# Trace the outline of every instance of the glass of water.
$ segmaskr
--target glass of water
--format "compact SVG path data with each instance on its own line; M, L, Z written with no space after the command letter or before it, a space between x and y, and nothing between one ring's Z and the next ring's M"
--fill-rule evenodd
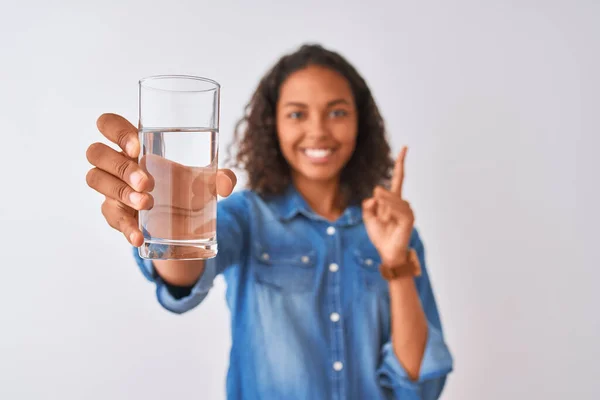
M139 249L140 257L150 259L206 259L214 257L217 253L216 222L216 176L218 165L218 145L220 85L213 80L191 76L164 76L147 77L139 81L139 137L142 148L138 162L155 183L150 193L154 200L152 209L139 211L139 226L144 235L144 243Z

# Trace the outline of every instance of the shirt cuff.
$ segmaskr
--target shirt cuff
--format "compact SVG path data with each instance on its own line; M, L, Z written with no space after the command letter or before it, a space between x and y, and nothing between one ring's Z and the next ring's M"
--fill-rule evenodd
M155 270L152 260L140 258L137 248L134 248L134 256L139 267L143 275L150 281L156 284L156 294L159 304L164 308L174 313L180 314L190 310L202 302L212 287L217 271L215 258L206 260L204 270L199 280L193 286L189 294L183 297L176 297L169 291L169 287L161 278Z
M452 357L440 331L428 324L428 336L425 350L420 370L419 378L415 381L411 380L406 371L395 355L391 341L386 343L383 347L382 352L382 362L377 372L381 386L391 388L396 392L403 392L408 398L417 399L437 399L444 385L446 375L452 371L453 365ZM408 397L410 392L412 396Z

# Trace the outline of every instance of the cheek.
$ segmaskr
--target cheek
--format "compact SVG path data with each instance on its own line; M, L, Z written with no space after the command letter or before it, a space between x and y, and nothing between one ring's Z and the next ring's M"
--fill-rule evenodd
M352 123L337 126L335 138L337 142L341 144L342 148L344 154L352 154L355 150L357 135L357 129L356 125Z
M344 164L348 162L354 153L356 149L356 138L354 137L352 138L347 140L343 147L343 156L342 154Z
M294 129L289 129L291 128L284 125L280 125L277 129L278 129L277 133L281 150L285 158L289 161L294 154L294 147L298 139L298 135L296 134Z

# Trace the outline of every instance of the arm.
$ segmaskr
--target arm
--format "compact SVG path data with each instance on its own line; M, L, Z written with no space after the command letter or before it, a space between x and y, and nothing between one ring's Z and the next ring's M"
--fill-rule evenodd
M121 154L102 143L94 143L87 149L86 156L94 167L87 173L86 180L88 185L107 197L102 206L102 213L110 226L123 233L131 245L138 247L142 245L144 236L138 227L136 215L139 210L150 210L155 202L163 196L167 198L167 205L175 200L171 195L173 179L182 187L195 184L194 180L189 180L190 174L184 172L190 168L159 157L154 164L152 173L147 170L147 155L143 156L138 165L137 160L140 154L141 145L139 141L137 128L123 117L115 114L103 114L97 121L98 128L103 135L122 149ZM150 280L167 286L184 288L199 282L207 269L218 270L218 268L207 268L205 261L157 261L153 264L150 260L142 260L135 249L134 254L143 273ZM218 170L216 178L217 194L226 197L232 192L237 180L234 173L229 170ZM154 179L153 173L171 173L169 179ZM189 206L188 195L174 198L185 206ZM158 219L158 228L163 226Z
M134 249L134 256L142 272L148 279L156 284L156 293L159 303L166 309L175 313L182 313L190 310L202 302L209 292L215 277L229 267L240 263L247 249L247 243L249 228L249 217L248 206L245 192L238 192L223 200L219 201L217 215L217 238L219 246L219 250L215 258L204 261L146 260L139 257L137 249Z
M173 286L186 287L193 286L199 279L203 273L205 268L205 260L154 260L154 267L157 274L167 283Z
M410 204L403 199L402 192L404 173L404 161L407 150L405 146L400 153L394 167L390 190L376 186L372 197L363 201L363 222L371 240L381 256L383 266L394 268L403 265L408 253L409 246L416 251L421 267L421 277L397 278L391 281L389 285L390 296L391 338L382 348L382 361L378 370L381 385L392 389L396 398L404 400L433 400L438 398L443 388L447 374L452 370L452 358L443 339L438 313L425 264L423 245L414 226L414 215Z
M427 340L427 320L420 301L414 278L410 277L405 277L389 281L392 340L393 349L395 354L407 373L410 379L414 381L418 379L420 369Z
M417 231L414 230L409 246L416 251L421 267L421 276L414 278L404 278L390 282L390 306L392 313L392 338L382 347L382 361L378 369L379 381L383 386L391 388L398 399L431 400L438 399L445 385L446 378L453 368L453 359L445 342L439 315L426 264L424 247ZM398 335L408 339L403 343L398 340ZM426 332L423 336L416 332L422 329Z

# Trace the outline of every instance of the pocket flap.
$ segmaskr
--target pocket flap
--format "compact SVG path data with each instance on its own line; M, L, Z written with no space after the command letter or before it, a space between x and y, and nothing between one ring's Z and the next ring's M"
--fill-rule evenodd
M267 246L255 240L254 247L254 256L261 264L272 265L285 264L308 268L313 268L316 264L316 251L306 246L301 247L295 246L294 248L282 249L271 246Z
M365 268L369 269L378 270L381 263L381 259L376 249L372 247L357 249L354 250L354 255L356 260L358 264Z

